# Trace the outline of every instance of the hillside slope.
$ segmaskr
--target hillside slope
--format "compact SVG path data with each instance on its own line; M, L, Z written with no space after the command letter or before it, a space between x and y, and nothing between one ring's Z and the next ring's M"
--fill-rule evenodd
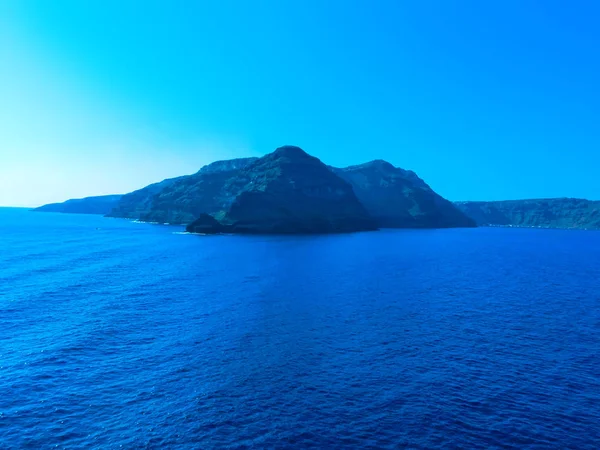
M395 167L391 164L382 160L376 160L364 164L342 168L331 168L334 172L351 184L358 198L373 217L377 220L378 226L386 228L433 228L472 227L476 224L454 205L436 193L421 179L414 172Z
M474 219L478 225L485 226L491 225L529 227L558 228L600 229L600 201L592 201L583 199L563 198L555 198L553 199L536 199L486 202L455 202L456 206L467 215Z

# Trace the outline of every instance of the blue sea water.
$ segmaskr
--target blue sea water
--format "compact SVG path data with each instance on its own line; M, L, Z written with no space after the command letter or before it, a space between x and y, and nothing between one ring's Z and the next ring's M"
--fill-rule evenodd
M0 448L14 448L430 448L600 449L600 232L490 228L447 230L394 230L346 235L283 237L198 236L181 234L182 229L92 216L37 213L16 209L0 209Z

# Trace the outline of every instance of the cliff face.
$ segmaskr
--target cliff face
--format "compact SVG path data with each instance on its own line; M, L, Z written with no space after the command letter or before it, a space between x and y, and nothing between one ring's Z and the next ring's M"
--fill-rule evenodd
M226 161L217 161L202 168L196 174L181 178L163 189L153 197L151 206L147 212L141 216L142 220L154 222L177 224L189 224L203 213L213 214L228 208L233 200L232 194L225 190L226 184L243 168L258 158L243 158Z
M122 196L120 200L115 206L106 216L111 217L134 219L139 219L150 211L154 196L173 183L185 177L167 179L160 182L149 185L145 187Z
M487 202L459 202L455 203L458 208L476 221L478 225L484 226L491 225L529 227L558 228L600 229L600 201L593 201L582 199L559 198L555 199L540 199Z
M221 222L226 225L231 232L244 233L321 233L358 231L375 229L376 225L356 196L351 186L331 171L318 159L309 155L298 147L285 146L255 161L243 169L227 183L225 190L229 198L235 198L226 212L222 216Z
M386 161L376 160L365 164L340 169L330 168L338 175L351 184L358 198L372 216L376 219L378 226L386 228L432 228L471 227L475 226L475 222L458 209L452 203L438 195L421 179L414 172L395 167Z
M78 214L97 214L104 215L110 212L118 203L122 196L120 195L107 195L105 196L98 196L79 199L72 199L61 203L47 204L33 210L33 211L44 212L75 213Z
M215 213L227 207L233 199L224 196L223 189L227 181L231 178L243 167L257 159L255 158L242 158L226 161L218 161L203 167L195 174L167 180L146 187L125 196L108 216L138 219L151 222L178 224L189 224L203 213Z

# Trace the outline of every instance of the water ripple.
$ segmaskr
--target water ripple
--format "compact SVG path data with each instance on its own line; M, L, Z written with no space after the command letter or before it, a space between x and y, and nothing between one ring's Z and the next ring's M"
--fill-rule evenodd
M600 233L502 229L391 231L339 236L287 237L204 237L182 234L176 229L89 216L43 215L0 209L0 447L7 448L450 448L489 449L600 448L600 309Z

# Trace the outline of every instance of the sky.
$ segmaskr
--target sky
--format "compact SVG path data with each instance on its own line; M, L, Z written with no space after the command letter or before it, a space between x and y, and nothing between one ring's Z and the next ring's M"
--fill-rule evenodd
M330 165L344 166L381 158L416 173L449 200L492 200L545 197L577 197L600 199L600 26L600 3L594 1L508 0L500 2L427 0L354 0L252 1L4 0L0 2L0 205L30 206L92 195L125 193L169 177L196 172L203 165L215 160L266 154L281 145L296 144Z

